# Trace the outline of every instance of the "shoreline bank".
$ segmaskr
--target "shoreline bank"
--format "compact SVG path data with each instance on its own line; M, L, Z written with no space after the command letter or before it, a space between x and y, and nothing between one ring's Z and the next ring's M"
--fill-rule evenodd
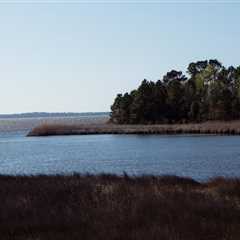
M140 177L120 176L104 174L100 175L75 175L69 176L0 176L1 189L0 194L1 203L0 208L0 233L2 238L6 240L19 239L39 239L43 240L54 239L62 240L91 239L118 239L138 240L153 239L176 239L176 235L181 237L177 239L208 239L210 235L212 240L225 239L227 233L227 239L240 239L240 209L239 205L240 199L240 179L234 179L216 178L203 183L198 182L190 178L171 176L144 176Z
M43 124L36 127L31 130L27 135L29 137L45 136L68 135L78 135L117 134L167 134L208 134L231 135L240 135L240 121L220 122L212 121L201 123L175 124L144 125L121 125L102 123L104 124Z

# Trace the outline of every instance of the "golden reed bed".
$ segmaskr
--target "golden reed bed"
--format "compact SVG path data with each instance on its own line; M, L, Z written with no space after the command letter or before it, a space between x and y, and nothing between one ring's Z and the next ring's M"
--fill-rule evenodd
M240 121L219 122L213 121L201 123L175 124L171 124L149 125L127 125L103 124L43 124L38 126L34 128L29 132L27 136L43 136L66 135L77 135L100 134L215 134L236 135L240 135Z

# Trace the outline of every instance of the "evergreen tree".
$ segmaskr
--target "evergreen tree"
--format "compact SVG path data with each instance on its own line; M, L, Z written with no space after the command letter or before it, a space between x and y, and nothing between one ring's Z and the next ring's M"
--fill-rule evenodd
M118 94L111 108L111 122L119 124L149 124L171 122L184 122L188 121L195 122L210 120L227 120L240 118L240 66L236 68L232 66L226 68L215 58L210 60L199 61L190 63L187 69L188 78L180 71L172 70L166 73L160 81L154 82L144 79L138 88L130 93Z

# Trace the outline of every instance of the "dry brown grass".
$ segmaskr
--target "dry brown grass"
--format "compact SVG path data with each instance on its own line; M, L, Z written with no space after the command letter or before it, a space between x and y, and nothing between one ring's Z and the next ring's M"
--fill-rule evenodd
M72 135L95 134L183 134L223 134L236 135L240 134L240 121L218 122L214 121L208 121L210 122L200 123L176 124L147 125L126 125L104 124L43 124L38 126L34 128L29 132L28 136L39 136L62 135Z
M39 240L56 240L99 239L131 240L135 239L142 240L151 239L170 240L240 240L240 180L219 178L211 180L205 183L199 183L191 179L172 176L164 176L160 177L148 176L137 177L106 175L93 176L89 175L82 176L78 175L71 176L46 176L24 177L0 176L0 238L6 240L24 239Z

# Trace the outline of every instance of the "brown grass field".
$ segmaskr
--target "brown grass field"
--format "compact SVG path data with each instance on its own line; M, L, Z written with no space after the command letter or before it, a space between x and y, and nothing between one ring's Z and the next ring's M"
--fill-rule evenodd
M97 124L48 124L41 124L33 129L29 132L28 136L40 136L63 135L72 135L95 134L215 134L236 135L240 134L240 120L234 121L220 122L212 121L201 123L175 124L148 125L118 125L105 123Z
M23 239L32 240L113 240L151 240L155 239L164 240L240 240L240 179L232 179L216 178L202 184L191 179L172 176L145 176L137 177L106 175L86 175L82 176L77 174L70 176L0 176L0 239L7 240Z

